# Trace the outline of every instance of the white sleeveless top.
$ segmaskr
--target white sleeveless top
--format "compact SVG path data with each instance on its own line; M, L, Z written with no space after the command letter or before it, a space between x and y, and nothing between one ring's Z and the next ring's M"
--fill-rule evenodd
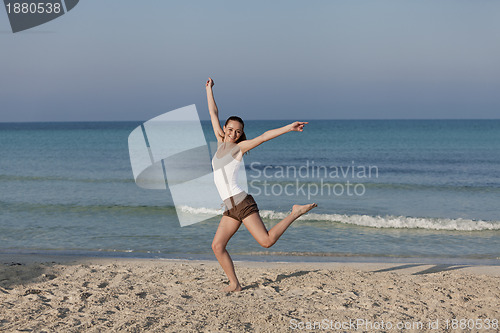
M238 177L238 172L242 161L236 159L231 155L234 148L219 159L216 152L212 160L212 164L214 172L214 181L220 196L223 201L244 191L237 183ZM224 143L219 143L217 153L222 146L225 146Z

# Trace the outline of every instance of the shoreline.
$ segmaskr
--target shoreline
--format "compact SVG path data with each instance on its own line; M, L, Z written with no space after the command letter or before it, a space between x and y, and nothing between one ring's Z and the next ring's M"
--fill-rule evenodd
M284 263L378 263L390 264L411 263L443 265L462 265L485 266L500 266L500 256L494 259L490 258L444 257L400 256L379 256L328 254L321 255L317 254L286 253L278 252L275 253L271 252L267 254L263 253L254 253L244 254L230 253L234 262L261 262ZM0 259L7 256L12 256L40 258L45 257L67 259L75 258L118 259L171 260L202 261L217 261L213 254L165 254L136 252L102 251L86 251L32 250L0 250Z
M339 257L338 260L322 261L262 261L257 258L253 260L242 260L237 256L232 256L235 266L245 268L258 268L263 269L280 267L286 269L298 269L306 267L312 269L329 269L333 270L347 267L363 271L381 272L386 271L398 272L404 274L426 274L450 271L460 272L466 274L484 275L500 277L500 264L489 264L478 261L462 262L450 261L422 260L422 258L398 258L398 260L388 261L366 260L362 258L355 260L351 257ZM0 264L7 265L23 265L54 264L58 265L90 263L108 264L112 263L153 264L180 264L184 265L197 264L209 265L221 269L216 259L182 258L151 258L94 256L51 254L22 254L14 253L10 254L0 253ZM298 260L303 257L294 257Z

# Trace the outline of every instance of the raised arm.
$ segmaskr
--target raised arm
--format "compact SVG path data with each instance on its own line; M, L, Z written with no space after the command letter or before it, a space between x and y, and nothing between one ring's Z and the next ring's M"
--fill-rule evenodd
M255 138L250 140L246 140L239 143L238 144L243 154L252 149L265 142L291 131L295 131L302 132L305 124L308 124L308 122L300 122L296 121L296 122L290 124L279 128L267 131L261 135Z
M224 139L224 132L220 125L220 123L218 115L218 111L213 94L213 88L214 84L213 79L209 78L206 83L206 87L208 106L212 124L214 132L218 142L222 142Z

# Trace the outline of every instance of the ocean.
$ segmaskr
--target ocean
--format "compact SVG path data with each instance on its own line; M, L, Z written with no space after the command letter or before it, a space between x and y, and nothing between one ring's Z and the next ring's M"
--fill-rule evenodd
M265 143L251 151L244 158L249 191L257 201L264 222L268 229L289 213L293 204L317 203L318 207L292 224L276 244L268 249L260 247L243 225L228 244L228 252L240 261L258 258L286 261L290 258L333 260L340 258L370 258L377 260L408 258L471 260L486 260L500 264L500 120L310 120L303 132L292 132ZM170 190L145 190L135 185L128 149L128 136L141 122L49 122L45 123L0 123L0 253L46 253L159 258L214 258L211 243L221 215L190 226L180 227ZM245 122L246 137L252 138L266 131L293 122L280 120L250 120ZM218 207L187 208L188 214L221 214ZM214 140L210 121L202 121L206 140Z

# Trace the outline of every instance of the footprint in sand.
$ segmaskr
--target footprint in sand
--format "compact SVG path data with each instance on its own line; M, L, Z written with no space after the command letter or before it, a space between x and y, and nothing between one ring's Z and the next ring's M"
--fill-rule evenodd
M70 310L69 308L59 308L57 309L58 313L57 317L61 318L62 319L66 317L67 317L67 313L71 311Z
M142 299L146 298L147 294L146 292L139 292L141 293L136 293L136 297L137 296Z
M35 294L40 294L42 291L38 289L27 289L25 292L24 296Z
M101 283L98 285L98 288L104 288L108 286L109 284L109 283L105 281Z
M83 293L82 293L80 297L82 301L88 300L87 299L91 296L93 295L90 293L85 292Z

